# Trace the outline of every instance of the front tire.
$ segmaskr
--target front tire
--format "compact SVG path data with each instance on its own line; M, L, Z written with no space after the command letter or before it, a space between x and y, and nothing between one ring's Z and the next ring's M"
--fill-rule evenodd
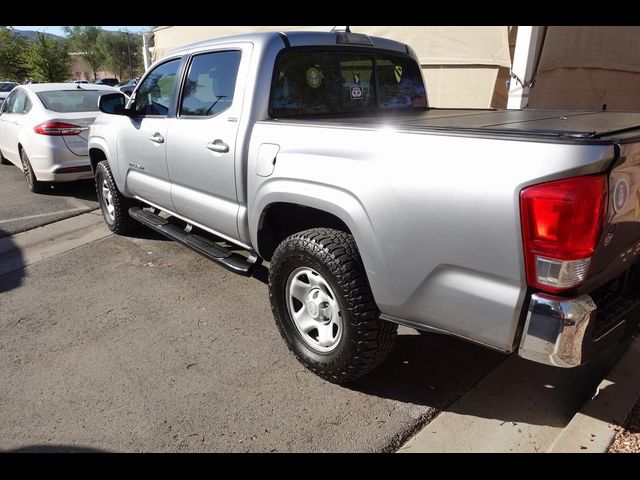
M95 178L97 195L106 224L111 231L119 235L125 235L133 230L138 226L137 222L129 216L128 211L130 207L135 205L133 201L123 196L118 189L107 161L103 160L97 164Z
M317 228L304 231L290 236L280 244L273 255L269 277L269 292L272 309L278 329L294 356L307 368L323 378L334 383L343 384L350 382L368 373L381 363L391 352L397 334L397 325L379 319L379 311L375 303L353 236L341 231L324 228Z
M50 186L44 182L38 181L34 173L30 161L25 151L22 147L19 151L24 174L27 185L30 191L34 193L42 193Z

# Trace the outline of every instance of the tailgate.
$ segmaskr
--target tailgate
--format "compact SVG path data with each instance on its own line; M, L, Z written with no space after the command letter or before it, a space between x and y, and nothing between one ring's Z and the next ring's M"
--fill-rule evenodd
M597 330L596 335L603 334L640 303L640 143L620 144L620 156L609 174L609 194L607 218L597 249L592 259L589 277L579 289L579 293L589 293L598 306Z
M612 278L625 271L640 258L640 143L620 144L620 156L611 171L609 177L609 200L606 223L595 254L592 259L590 275L583 288L591 289L596 288Z

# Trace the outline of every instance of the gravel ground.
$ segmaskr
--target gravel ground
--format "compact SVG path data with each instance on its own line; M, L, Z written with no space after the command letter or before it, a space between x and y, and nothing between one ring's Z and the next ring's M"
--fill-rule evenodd
M609 453L640 453L640 398L638 400L626 422L624 427L616 426L616 436L609 450Z

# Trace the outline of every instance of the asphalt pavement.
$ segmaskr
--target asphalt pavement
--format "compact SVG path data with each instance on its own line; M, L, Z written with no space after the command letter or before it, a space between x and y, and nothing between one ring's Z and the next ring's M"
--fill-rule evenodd
M393 355L381 368L355 384L343 388L326 382L304 369L288 352L276 329L269 307L264 268L253 278L241 277L225 270L193 252L143 229L136 239L110 236L0 276L0 449L5 451L248 452L390 452L504 359L503 355L451 338L418 334L403 328Z
M86 212L99 207L96 196L93 180L89 181L62 183L55 184L43 194L35 194L29 191L22 171L13 165L0 165L0 237L25 231Z
M405 445L404 451L542 451L568 423L607 369L563 371L520 360L448 336L422 335L403 327L391 357L373 373L346 387L326 383L302 367L287 350L275 327L268 301L265 266L249 279L232 273L189 250L142 227L131 237L113 236L104 225L99 210L83 213L97 206L91 182L55 186L43 196L28 192L19 169L0 165L0 299L0 452L392 452Z

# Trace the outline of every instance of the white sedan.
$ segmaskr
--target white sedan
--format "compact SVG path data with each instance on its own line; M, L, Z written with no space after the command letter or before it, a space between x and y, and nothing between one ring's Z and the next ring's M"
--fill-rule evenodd
M89 128L98 114L98 100L101 95L119 91L111 87L97 85L51 83L22 85L14 89L0 108L0 161L4 164L11 163L23 170L29 190L36 193L44 191L50 182L64 182L92 178L87 141Z

